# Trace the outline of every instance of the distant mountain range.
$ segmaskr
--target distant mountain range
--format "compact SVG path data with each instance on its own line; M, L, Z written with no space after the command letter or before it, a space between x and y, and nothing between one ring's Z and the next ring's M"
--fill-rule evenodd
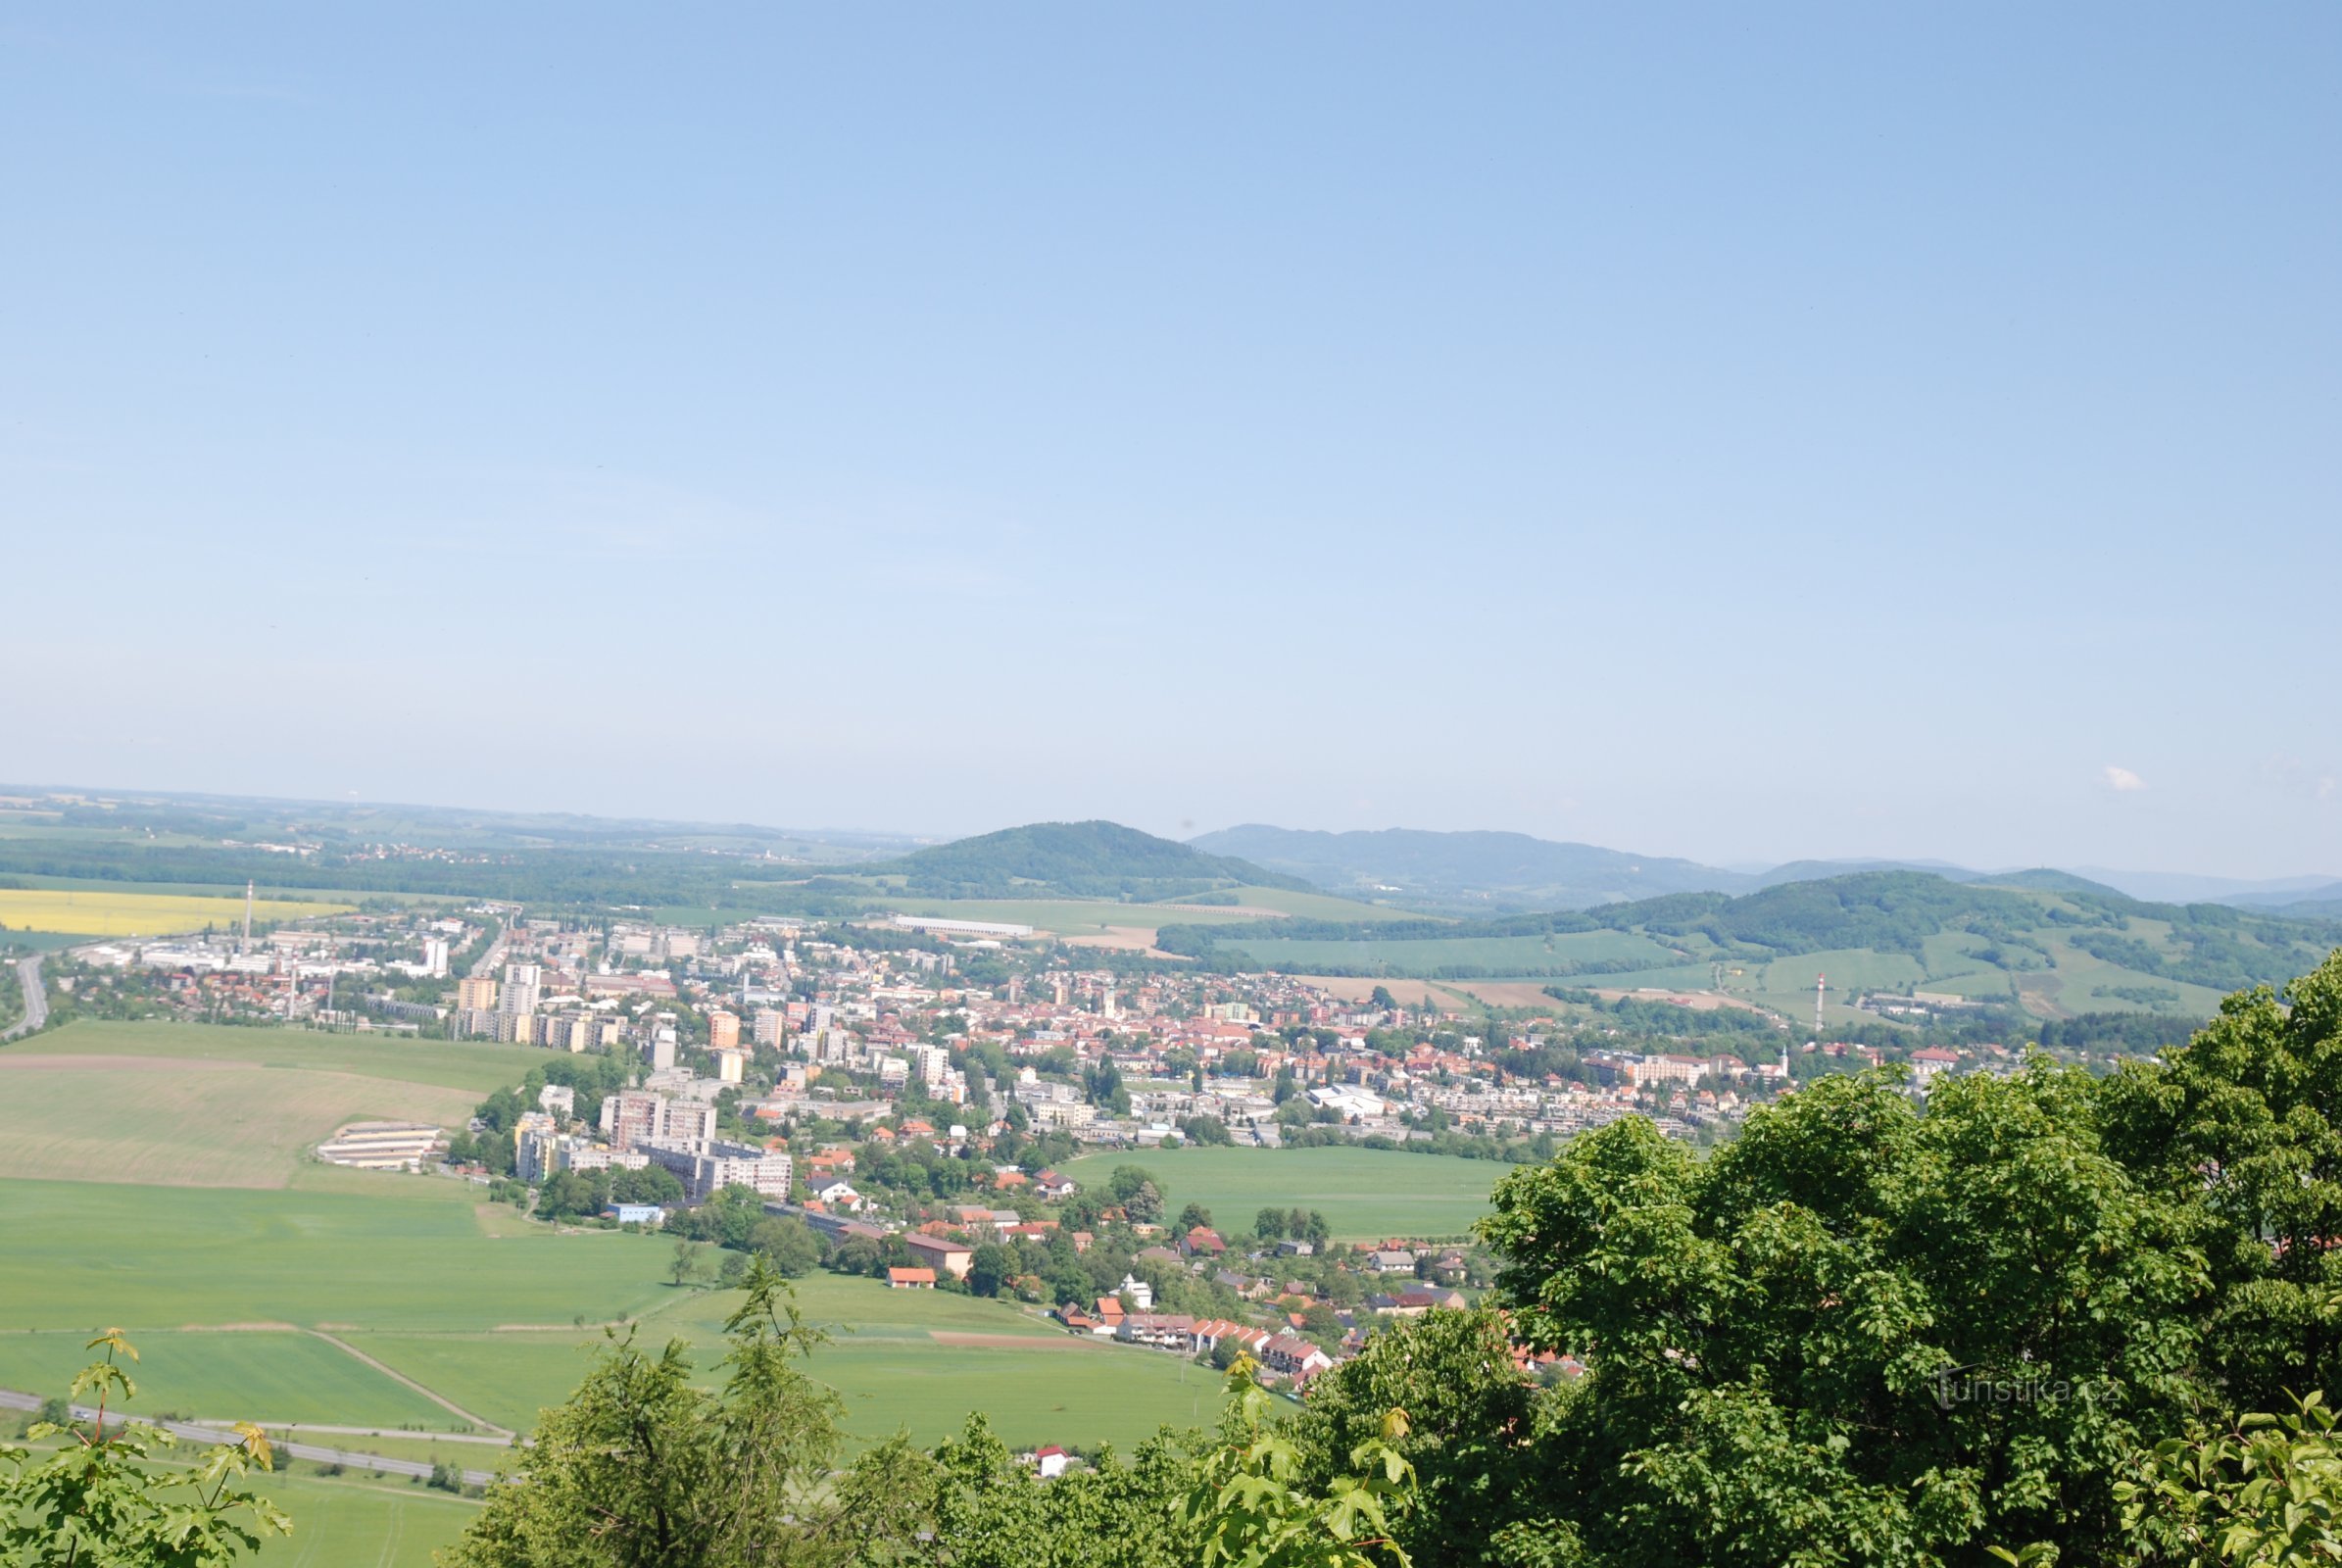
M1679 858L1638 855L1586 844L1550 841L1511 832L1394 829L1339 833L1248 824L1198 836L1190 845L1209 855L1235 857L1350 897L1433 909L1579 909L1675 893L1709 892L1741 895L1782 885L1877 871L1917 870L1961 883L1988 883L2049 891L2113 893L2162 903L2227 903L2259 908L2317 914L2342 912L2342 883L2318 875L2260 881L2088 868L1982 871L1937 860L1798 860L1760 871L1729 869Z

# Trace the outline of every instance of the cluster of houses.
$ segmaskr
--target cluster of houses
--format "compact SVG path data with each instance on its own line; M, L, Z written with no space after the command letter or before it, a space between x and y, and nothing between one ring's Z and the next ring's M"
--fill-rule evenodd
M1304 1286L1220 1269L1213 1278L1244 1298L1261 1302L1272 1318L1267 1326L1156 1310L1150 1284L1127 1275L1116 1292L1097 1298L1091 1305L1063 1304L1052 1314L1067 1332L1192 1356L1211 1355L1225 1344L1249 1356L1265 1373L1300 1385L1363 1346L1374 1318L1416 1318L1434 1309L1464 1309L1468 1298L1456 1289L1413 1285L1416 1253L1393 1245L1362 1255L1367 1272L1404 1273L1411 1283L1406 1290L1369 1294L1357 1308L1334 1314L1344 1334L1334 1351L1301 1335L1303 1308L1317 1303ZM1195 1231L1182 1245L1189 1257L1208 1256L1225 1250L1194 1246ZM1460 1273L1465 1261L1460 1251L1452 1249L1439 1259ZM1174 1257L1167 1250L1152 1249L1139 1256ZM1309 1243L1286 1244L1305 1254Z

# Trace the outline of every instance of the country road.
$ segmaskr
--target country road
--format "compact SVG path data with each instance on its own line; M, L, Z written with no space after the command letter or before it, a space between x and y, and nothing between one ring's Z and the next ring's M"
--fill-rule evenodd
M48 1009L41 974L42 955L36 954L17 961L17 971L24 998L24 1015L17 1024L0 1033L0 1042L11 1040L38 1029L46 1023Z
M275 1451L290 1457L386 1474L428 1479L433 1467L421 1460L392 1458L290 1441L271 1444ZM235 1445L243 1441L233 1432L187 1422L168 1421L145 1424L158 1425L175 1437L205 1445ZM39 1396L16 1391L0 1390L0 1408L36 1411L42 1402ZM462 1478L466 1485L486 1485L496 1477L492 1470L463 1469ZM76 1420L94 1420L98 1413L93 1406L72 1405L72 1412ZM431 1434L400 1433L404 1438L428 1438Z

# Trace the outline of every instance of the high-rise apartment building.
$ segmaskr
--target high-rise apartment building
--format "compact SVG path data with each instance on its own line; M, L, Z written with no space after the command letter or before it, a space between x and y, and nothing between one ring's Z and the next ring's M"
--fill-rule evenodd
M541 993L541 968L535 964L514 962L508 965L499 1009L504 1012L516 1015L532 1013L537 1008Z
M625 1090L604 1098L599 1125L616 1151L629 1151L656 1141L682 1144L702 1144L715 1137L717 1112L711 1103L668 1100L665 1096L640 1090Z

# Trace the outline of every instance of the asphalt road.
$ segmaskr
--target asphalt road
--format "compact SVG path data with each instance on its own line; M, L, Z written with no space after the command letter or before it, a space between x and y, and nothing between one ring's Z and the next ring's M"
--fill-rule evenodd
M424 1461L384 1457L296 1442L272 1443L275 1453L325 1464L338 1463L350 1469L364 1469L382 1474L428 1479L432 1466ZM169 1421L154 1423L180 1439L203 1445L234 1445L242 1442L236 1433L185 1422ZM40 1407L41 1397L14 1391L0 1390L0 1407L35 1412ZM466 1485L484 1485L494 1479L494 1471L464 1468L461 1477ZM73 1405L73 1415L79 1420L95 1420L97 1413L95 1407ZM400 1436L426 1438L428 1434L407 1433Z
M0 1033L0 1041L10 1040L42 1027L49 1015L41 974L42 955L35 954L20 960L16 966L24 1002L25 1015L15 1025Z

